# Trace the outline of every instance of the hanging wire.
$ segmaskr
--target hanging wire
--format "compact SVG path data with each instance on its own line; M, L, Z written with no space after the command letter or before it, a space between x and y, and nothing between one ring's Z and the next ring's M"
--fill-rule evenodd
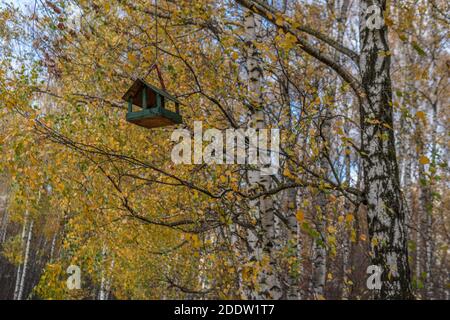
M159 51L158 44L158 0L155 0L155 13L154 11L155 19L155 56L154 63L153 63L145 77L145 78L150 74L153 69L156 69L157 73L161 86L164 91L166 91L166 89L163 78L158 66L158 55Z
M158 0L155 0L155 63L157 63L158 59Z

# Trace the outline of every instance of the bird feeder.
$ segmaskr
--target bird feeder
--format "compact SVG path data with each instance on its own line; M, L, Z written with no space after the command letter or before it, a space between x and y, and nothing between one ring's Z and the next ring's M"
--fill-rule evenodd
M125 94L122 99L128 102L128 111L126 115L126 120L131 123L147 128L155 128L179 124L183 123L179 108L180 102L174 97L169 94L164 90L159 89L141 79L137 79ZM134 111L134 106L141 108Z

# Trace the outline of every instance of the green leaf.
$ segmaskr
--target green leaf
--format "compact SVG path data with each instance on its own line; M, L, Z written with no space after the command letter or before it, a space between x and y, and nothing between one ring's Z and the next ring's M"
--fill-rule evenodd
M413 47L420 56L426 56L426 52L421 48L417 42L413 41L412 44Z

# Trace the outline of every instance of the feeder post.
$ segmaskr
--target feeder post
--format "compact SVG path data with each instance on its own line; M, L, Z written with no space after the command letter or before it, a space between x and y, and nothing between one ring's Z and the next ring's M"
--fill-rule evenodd
M158 93L156 93L156 105L158 112L160 112L162 108L162 106L161 95Z
M132 97L130 96L128 100L128 112L130 112L131 114L132 110Z
M145 87L144 88L144 89L142 93L142 103L143 109L147 109L147 91Z

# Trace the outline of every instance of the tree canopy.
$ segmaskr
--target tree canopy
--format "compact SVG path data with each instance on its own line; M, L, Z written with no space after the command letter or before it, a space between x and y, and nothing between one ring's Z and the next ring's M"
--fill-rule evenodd
M449 91L448 2L436 0L404 1L327 0L307 1L219 0L91 0L5 1L0 1L0 293L0 298L85 299L370 299L448 299L449 206L448 183L448 105ZM248 164L175 164L170 156L176 142L170 139L174 129L183 129L194 136L194 121L201 121L204 129L280 129L279 169L271 176L260 175L261 166ZM149 130L126 122L127 104L121 98L137 78L161 88L157 74L148 70L157 63L168 93L180 100L183 124ZM68 265L80 266L82 285L77 291L66 286ZM372 290L367 284L369 265L382 268L382 287ZM371 3L381 10L377 29L366 24L377 11L370 11Z

